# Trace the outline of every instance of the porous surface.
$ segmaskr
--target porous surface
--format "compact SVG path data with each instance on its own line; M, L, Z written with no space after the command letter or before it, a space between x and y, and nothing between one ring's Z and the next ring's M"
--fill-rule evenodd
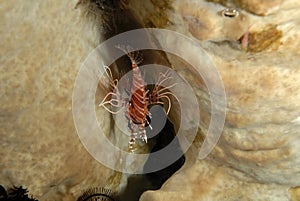
M253 1L241 1L246 9L241 11L247 20L250 38L260 35L265 36L249 40L253 48L246 52L241 49L237 40L247 29L241 25L239 30L233 32L231 23L223 23L220 15L215 15L215 11L226 8L217 4L198 1L154 1L124 0L124 8L131 9L145 26L173 29L195 39L203 40L201 44L209 54L222 77L227 98L226 119L223 132L218 144L210 155L202 161L197 158L199 149L198 145L205 137L210 119L209 101L207 90L196 77L192 77L189 70L178 69L178 73L187 79L194 88L200 103L201 119L199 133L193 147L186 155L186 164L158 190L145 192L140 200L144 201L175 200L268 200L272 201L299 200L300 172L300 67L300 41L299 0L277 1L263 1L259 5ZM72 118L72 93L77 71L88 54L99 40L96 30L88 27L79 10L74 9L77 1L29 1L13 0L0 3L1 66L0 105L0 181L4 186L21 185L28 188L31 194L40 200L75 200L85 188L104 185L113 173L91 157L80 142ZM199 24L205 24L211 31L195 28ZM192 56L197 57L197 53L186 47ZM269 38L269 30L274 34L278 33L275 38ZM197 9L206 11L207 15L195 12ZM258 15L251 14L260 7ZM178 60L170 60L175 66ZM216 29L211 23L217 23Z
M262 0L264 1L258 0L235 0L231 1L225 0L208 0L210 1L223 4L223 5L228 6L242 8L254 14L263 16L265 15L269 15L278 11L281 7L281 5L286 1L280 0Z
M243 51L235 35L239 30L238 21L235 21L237 30L233 29L229 23L216 23L221 19L210 19L216 17L223 17L215 15L216 9L222 10L219 5L198 1L172 1L169 10L169 23L164 27L175 30L205 42L201 43L211 57L221 75L225 88L227 100L226 120L222 135L217 146L208 158L183 169L176 175L170 178L159 191L150 191L143 194L141 200L171 200L179 197L183 200L298 200L297 188L290 188L299 186L299 154L300 128L299 124L300 104L300 95L299 42L297 38L300 32L299 21L299 1L273 2L273 8L274 14L262 18L245 11L241 11L247 20L249 34L248 51ZM206 109L210 102L207 98L207 89L195 78L191 78L191 72L179 69L178 73L186 77L196 89L199 101L207 103L200 105L201 121L200 127L205 136L210 120L210 112ZM185 48L190 51L191 57L197 57L198 52L194 52L192 48L178 43L178 48ZM265 1L255 6L266 7L271 2ZM217 25L212 31L206 33L206 27L210 28ZM148 22L151 18L146 21L143 14L139 15L143 21ZM171 59L174 65L178 64L177 59ZM132 9L141 14L141 9ZM134 4L130 4L133 8L137 3L133 0ZM259 14L267 15L268 11L263 12ZM206 13L196 12L202 10Z
M82 24L80 12L74 9L77 1L30 1L16 0L12 1L2 1L0 6L1 20L1 39L0 46L1 57L0 78L1 82L0 87L0 148L0 184L9 187L21 185L29 190L29 194L40 200L63 201L74 200L81 194L84 189L96 186L102 186L110 174L109 170L92 158L81 144L75 129L72 116L72 97L73 87L78 68L89 52L91 48L83 38L82 34Z

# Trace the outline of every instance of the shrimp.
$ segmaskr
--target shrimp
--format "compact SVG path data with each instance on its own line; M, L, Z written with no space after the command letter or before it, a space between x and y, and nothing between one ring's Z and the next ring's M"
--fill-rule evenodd
M123 98L120 93L117 86L118 82L118 79L113 79L111 71L106 65L105 67L108 73L107 74L110 78L110 83L111 87L115 89L114 92L108 92L102 101L98 106L102 107L112 114L117 114L123 108L125 108L125 117L128 122L128 127L130 134L129 149L132 153L134 150L134 146L137 138L141 138L147 144L146 126L149 126L151 130L152 128L150 121L151 119L151 114L148 108L149 105L158 104L163 105L164 103L161 99L165 98L168 103L168 108L166 112L168 114L170 110L171 106L171 100L168 95L174 96L178 100L176 96L168 90L176 85L176 83L166 87L162 87L163 84L172 78L169 70L165 73L160 73L158 80L153 89L150 92L146 87L147 85L144 80L141 73L140 69L138 65L143 62L143 58L129 46L119 46L115 47L123 51L127 55L131 62L133 77L131 87L129 91L130 98ZM118 110L114 111L109 108L108 105L118 108ZM111 99L108 98L111 96Z

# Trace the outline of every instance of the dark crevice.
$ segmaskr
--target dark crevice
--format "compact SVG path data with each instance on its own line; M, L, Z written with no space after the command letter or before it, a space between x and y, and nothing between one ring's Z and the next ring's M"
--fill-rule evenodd
M127 185L124 190L116 195L116 201L138 201L143 193L148 190L159 190L166 180L167 180L178 170L182 167L185 161L185 157L180 147L172 122L166 117L166 122L162 130L155 137L151 136L151 130L147 130L147 136L150 136L149 143L154 144L151 153L155 152L165 148L172 142L172 146L166 153L159 156L154 154L150 154L144 166L144 172L148 172L150 173L143 174L129 175ZM105 23L100 20L99 22L102 27L101 33L104 39L108 39L118 34L135 29L143 28L142 24L134 17L130 10L124 9L120 6L120 1L114 0L91 0L87 2L87 0L80 0L89 3L90 6L91 2L98 9L99 15L104 15ZM159 63L165 66L171 66L164 52L143 50L143 58L144 56L143 64ZM127 71L131 69L130 65L126 56L117 60L116 65L117 69L113 69L114 75L116 72L118 78L123 70ZM153 172L147 171L158 164L163 164L166 162L165 157L174 158L174 163L166 164L163 169ZM166 115L162 107L158 107L161 108L153 113L152 114L152 121L158 116ZM125 40L123 44L120 45L127 45ZM148 41L149 39L146 38L142 40Z
M103 34L104 39L108 39L111 37L124 32L135 29L143 28L143 26L136 19L133 15L129 10L123 8L120 4L120 0L91 0L91 2L97 9L101 14L100 15L104 17L105 23L102 23L104 33Z
M138 201L143 192L150 190L156 190L160 189L164 182L168 179L178 170L182 167L185 161L185 158L178 141L175 137L175 131L172 123L167 119L166 123L164 127L159 134L150 140L155 140L156 142L151 152L155 152L160 150L164 148L170 144L174 140L172 147L172 153L167 153L161 157L157 158L152 154L149 155L149 157L144 166L144 171L148 173L148 168L152 168L153 166L157 166L157 164L162 164L166 161L164 157L181 156L173 163L165 168L158 171L153 172L145 174L136 175L132 175L128 178L128 182L125 190L121 192L118 196L117 201ZM159 115L165 111L157 111ZM162 110L164 108L158 107Z

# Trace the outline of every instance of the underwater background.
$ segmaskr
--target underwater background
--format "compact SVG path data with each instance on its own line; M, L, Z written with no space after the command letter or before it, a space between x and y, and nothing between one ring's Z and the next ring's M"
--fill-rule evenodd
M300 201L300 113L300 2L296 0L254 1L247 0L219 1L189 0L104 0L32 1L13 0L0 2L0 62L0 186L0 200L9 200L9 189L22 187L27 189L28 198L42 201L101 200L157 201L162 200L220 200L224 201L245 200ZM153 42L146 38L140 40L161 45L171 43L174 50L182 50L182 57L161 51L142 50L143 64L159 64L169 67L188 83L197 99L197 107L191 104L181 109L175 97L171 98L172 107L167 117L162 109L154 110L152 122L155 127L155 118L165 117L166 122L159 134L145 143L137 143L135 154L145 153L147 157L138 160L133 156L118 155L102 147L96 147L105 157L105 161L116 160L115 169L110 168L99 162L82 143L74 115L74 93L78 74L82 65L97 46L115 35L139 28L157 28L175 31L195 41L206 52L205 56L189 43L170 42L171 35ZM111 114L97 106L109 90L106 85L101 83L95 87L93 108L100 126L110 142L121 149L127 150L128 138L116 125ZM226 113L220 136L216 145L206 158L199 157L199 152L207 137L213 114L212 107ZM172 152L181 155L165 168L145 174L128 173L124 170L140 168L144 171L153 164L163 163L164 158L153 158L151 154L166 147L173 140L176 146ZM197 58L208 58L215 66L224 86L225 91L210 91L205 78L198 75L197 70L205 69L207 62L202 60L195 67L190 63ZM187 150L183 149L184 143L177 141L176 134L180 129L180 123L184 120L186 126L193 125L199 114L195 136ZM114 78L118 79L131 69L129 59L125 56L110 65ZM222 101L221 92L226 94L226 104L211 101L213 96ZM83 117L78 121L87 127L91 126L83 114L76 114ZM89 87L92 78L86 78L83 85ZM217 86L217 82L209 77L210 85ZM183 110L193 111L180 117ZM128 122L120 117L124 127ZM190 135L192 128L183 134Z

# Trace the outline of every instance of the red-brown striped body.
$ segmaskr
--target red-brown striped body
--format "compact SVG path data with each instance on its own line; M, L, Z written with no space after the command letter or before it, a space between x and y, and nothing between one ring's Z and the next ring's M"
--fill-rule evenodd
M145 124L147 119L147 115L149 115L148 106L147 96L147 92L145 88L145 83L143 79L139 68L136 63L132 60L133 76L132 85L131 89L131 93L130 102L128 108L129 114L128 114L131 121L135 124Z

